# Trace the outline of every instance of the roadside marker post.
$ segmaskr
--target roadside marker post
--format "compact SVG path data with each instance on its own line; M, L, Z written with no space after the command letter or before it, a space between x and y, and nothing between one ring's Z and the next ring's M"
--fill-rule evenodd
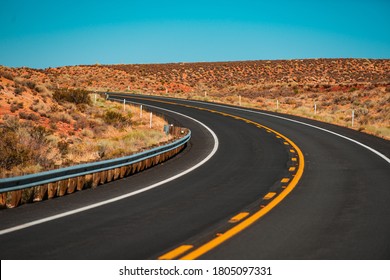
M352 110L352 112L351 125L352 129L354 126L354 117L355 113L354 115L354 110Z
M150 112L150 128L152 128L152 116L153 116L152 112Z
M142 120L142 109L143 111L142 107L144 106L140 105L140 117Z

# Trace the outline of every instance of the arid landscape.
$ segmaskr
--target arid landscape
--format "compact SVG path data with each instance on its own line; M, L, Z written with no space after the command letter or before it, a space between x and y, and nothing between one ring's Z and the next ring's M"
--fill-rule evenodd
M139 107L129 108L123 112L123 106L106 101L99 94L95 102L95 92L111 91L159 95L218 102L298 115L344 126L352 127L352 111L354 115L354 129L390 140L390 60L370 59L308 59L302 60L247 61L241 62L185 63L129 65L110 65L72 66L42 69L0 67L0 120L2 139L0 150L2 160L2 175L31 173L54 167L124 155L168 139L162 134L164 119L157 120L153 130L148 129L147 121L139 119Z
M154 116L152 128L150 129L149 114L144 113L141 118L140 110L138 106L125 105L107 101L104 96L92 94L82 89L60 89L45 80L45 75L40 79L37 71L30 69L8 69L2 68L0 72L0 133L1 137L0 148L0 177L6 177L33 173L81 163L125 156L170 140L171 136L165 134L162 129L167 122L161 116ZM31 74L38 76L33 78Z

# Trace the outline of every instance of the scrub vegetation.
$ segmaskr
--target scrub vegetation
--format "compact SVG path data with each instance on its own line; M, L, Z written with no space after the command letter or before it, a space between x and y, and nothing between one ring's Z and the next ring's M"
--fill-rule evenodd
M140 108L136 106L125 105L105 100L105 96L92 93L84 89L57 88L58 84L36 80L32 80L28 72L37 70L0 68L0 177L6 177L33 173L76 164L124 156L169 141L171 137L162 132L166 121L160 116L153 116L153 128L149 127L149 114L144 113L141 119L140 114Z
M29 84L22 81L14 90L20 94L28 88L48 83L63 88L81 89L103 91L115 91L159 95L219 102L303 116L348 127L352 126L352 111L354 111L354 129L388 139L390 139L390 59L306 59L304 60L273 60L205 63L181 63L130 65L100 65L51 68L41 70L25 69L3 69L3 73L10 78L17 72L22 72L31 79ZM12 105L15 111L21 105L18 103ZM44 88L39 89L44 92Z

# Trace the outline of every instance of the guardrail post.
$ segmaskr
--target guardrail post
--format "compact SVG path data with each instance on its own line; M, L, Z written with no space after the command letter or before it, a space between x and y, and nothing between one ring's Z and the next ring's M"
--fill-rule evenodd
M23 204L29 203L29 202L33 201L34 189L35 188L27 188L22 190L22 195L20 203Z
M100 181L100 174L99 172L97 173L93 173L92 176L92 182L91 186L92 188L96 188L99 185Z
M13 208L17 207L20 203L21 198L22 194L22 191L20 190L16 190L18 191L7 192L6 203L7 208Z
M6 193L1 193L0 196L0 208L6 208Z
M77 179L75 178L70 178L68 182L68 184L67 193L69 194L73 193L76 189L77 183Z
M83 176L78 176L77 179L77 190L79 191L83 189L84 188L85 180L85 176L81 175Z
M34 195L33 202L42 201L45 196L47 193L48 189L48 185L46 183L45 185L41 185L34 188Z
M67 190L67 187L68 179L64 180L59 181L57 189L57 194L55 194L59 197L60 197L66 194Z
M85 185L84 183L85 188L91 188L93 184L93 174L88 174L84 176L85 178Z
M100 184L102 184L106 183L107 179L107 171L102 171L100 176Z
M48 199L54 198L57 192L57 190L58 182L52 182L54 183L49 183L48 186Z

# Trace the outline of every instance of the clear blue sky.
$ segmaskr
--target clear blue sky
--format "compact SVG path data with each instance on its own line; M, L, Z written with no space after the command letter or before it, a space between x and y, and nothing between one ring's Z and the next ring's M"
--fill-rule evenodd
M311 58L390 58L390 0L343 0L313 1L276 0L272 1L226 0L166 1L144 0L119 0L101 1L69 0L65 1L41 0L30 1L24 0L2 0L0 4L0 65L13 66L25 66L39 68L86 64L151 63L211 61Z

